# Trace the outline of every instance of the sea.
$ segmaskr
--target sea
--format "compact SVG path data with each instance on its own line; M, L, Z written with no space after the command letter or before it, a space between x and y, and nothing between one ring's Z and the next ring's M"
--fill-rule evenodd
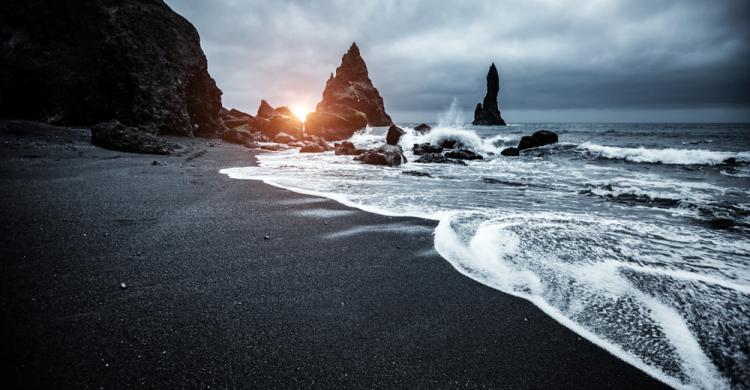
M528 300L563 325L629 363L676 388L750 388L750 124L630 123L525 123L499 127L471 126L454 113L446 112L425 135L413 132L414 123L398 124L408 132L399 141L409 162L397 167L370 166L333 153L305 154L292 150L259 154L258 166L229 168L220 171L232 178L256 180L301 193L322 196L365 211L392 216L411 216L438 221L434 234L434 249L462 275L495 289ZM484 160L468 161L466 165L413 163L412 144L427 142L435 144L452 139L484 156ZM525 151L518 157L500 156L501 149L517 145L520 138L542 128L559 134L559 143ZM382 145L387 128L367 128L350 139L360 148Z

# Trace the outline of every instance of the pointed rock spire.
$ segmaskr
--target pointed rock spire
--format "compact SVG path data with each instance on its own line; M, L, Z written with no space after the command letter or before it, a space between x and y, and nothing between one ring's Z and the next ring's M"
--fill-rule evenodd
M309 114L305 129L312 134L324 136L330 135L330 139L346 139L355 131L368 125L375 126L388 126L392 124L391 118L385 111L382 98L369 77L368 70L357 45L353 43L347 52L343 55L341 64L327 81L323 93L323 97L316 107L316 112Z
M486 94L482 103L477 104L475 111L473 125L496 125L505 126L506 124L501 115L498 105L499 83L499 75L496 67L493 61L490 67L486 78L487 84L487 89Z
M274 109L266 100L262 100L257 112L256 116L258 117L267 118L273 115L274 111Z

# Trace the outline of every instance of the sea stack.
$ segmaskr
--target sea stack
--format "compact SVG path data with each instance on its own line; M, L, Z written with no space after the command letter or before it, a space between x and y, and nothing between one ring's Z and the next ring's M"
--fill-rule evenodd
M487 91L483 101L483 103L478 103L475 110L473 125L486 125L505 126L506 124L501 115L498 105L499 81L499 74L493 61L486 78L487 82Z
M321 102L317 104L315 112L308 114L305 125L307 134L319 135L327 139L335 140L349 138L354 132L367 126L390 126L392 121L389 115L385 112L383 100L378 91L370 80L366 64L361 56L358 46L354 42L342 58L341 64L336 70L335 75L331 74L326 84Z
M0 8L0 61L4 69L0 73L0 117L26 119L64 125L91 126L101 122L116 120L144 131L184 135L215 135L225 129L219 117L221 106L221 92L207 70L207 60L201 48L198 33L192 24L169 8L162 0L111 0L101 1L79 0L54 1L28 0L3 2Z

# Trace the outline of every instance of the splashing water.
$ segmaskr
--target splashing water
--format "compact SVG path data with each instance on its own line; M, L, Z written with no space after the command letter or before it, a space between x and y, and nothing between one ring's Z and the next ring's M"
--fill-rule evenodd
M435 233L435 250L464 275L499 290L529 300L560 323L639 368L673 386L683 388L750 388L750 381L750 185L744 162L750 148L750 128L741 126L693 125L556 124L482 128L464 125L455 99L431 132L417 135L408 127L400 142L412 162L411 144L451 139L486 156L484 161L470 161L467 166L410 163L396 168L370 167L331 153L306 154L290 151L258 155L259 166L221 170L232 178L260 180L299 192L323 196L371 212L439 220ZM499 157L499 152L541 126L560 133L561 144L526 151L520 158ZM385 128L374 128L353 136L352 141L362 148L382 143ZM401 174L407 170L428 173L428 178ZM697 144L706 149L685 149L685 145Z

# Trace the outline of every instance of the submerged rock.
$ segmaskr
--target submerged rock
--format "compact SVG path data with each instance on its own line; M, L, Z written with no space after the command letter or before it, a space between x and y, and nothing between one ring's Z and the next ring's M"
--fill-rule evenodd
M502 156L519 156L520 154L520 152L518 148L514 147L510 147L502 150L501 153Z
M356 44L354 42L342 59L341 64L336 70L335 75L331 74L326 84L321 102L317 104L315 112L308 115L305 123L306 131L310 134L320 135L330 140L337 140L349 138L356 131L364 128L368 125L375 126L388 126L392 124L391 118L385 111L382 98L370 79L366 65ZM320 115L325 113L334 115Z
M451 139L444 139L439 142L438 145L445 149L452 149L457 147L461 147L464 145L459 141Z
M445 153L445 157L463 160L479 160L483 159L483 156L470 150L466 149L460 149L456 150L452 150Z
M496 125L505 126L506 124L501 115L498 105L499 81L499 76L496 67L493 61L486 78L487 84L487 91L483 101L483 103L478 103L475 110L473 125Z
M445 157L442 153L430 153L423 155L414 162L419 163L434 163L449 164L466 165L465 161Z
M364 151L355 147L353 143L348 141L344 141L340 143L334 144L335 155L361 155Z
M386 140L387 144L392 145L397 145L400 139L406 132L401 128L395 125L391 125L387 131Z
M421 144L414 144L412 150L415 155L422 155L432 153L443 153L443 147L437 145L433 145L429 143L423 143Z
M156 135L135 127L128 127L116 120L100 123L91 128L92 140L92 144L105 148L120 151L136 153L156 154L167 155L173 150L174 146Z
M545 130L539 130L534 133L530 136L524 136L520 141L518 147L518 151L537 147L544 146L549 144L553 144L558 142L558 135L553 132Z
M423 123L414 128L414 131L419 134L426 134L430 132L432 128L428 125Z
M151 133L211 136L221 133L225 128L219 117L221 106L221 92L208 73L206 58L200 46L199 35L193 25L160 0L115 0L99 1L77 0L55 1L28 0L24 1L4 1L0 13L0 60L3 69L0 73L0 117L33 119L50 123L88 126L114 119Z
M415 171L403 171L402 174L411 176L422 177L432 177L429 173L425 172Z

